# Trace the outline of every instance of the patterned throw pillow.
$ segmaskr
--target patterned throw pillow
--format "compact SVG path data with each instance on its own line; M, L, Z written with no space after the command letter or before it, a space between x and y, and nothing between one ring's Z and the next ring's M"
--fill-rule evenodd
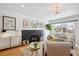
M53 36L49 35L48 35L47 39L49 40L53 40Z

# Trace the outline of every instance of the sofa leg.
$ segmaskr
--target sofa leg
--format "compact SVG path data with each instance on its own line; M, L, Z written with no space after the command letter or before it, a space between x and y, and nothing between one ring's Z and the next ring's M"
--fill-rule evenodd
M45 53L45 56L47 56L47 53Z
M73 56L72 52L70 55L71 56Z

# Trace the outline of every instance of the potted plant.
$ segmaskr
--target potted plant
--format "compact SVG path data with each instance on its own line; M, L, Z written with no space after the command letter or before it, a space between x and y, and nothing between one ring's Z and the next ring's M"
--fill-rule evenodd
M38 43L37 38L36 41L34 43L34 47L36 50Z
M45 36L46 34L46 39L49 39L47 38L51 31L53 27L53 25L49 23L47 25L46 23L46 28L47 30Z
M35 42L34 43L34 48L37 48L37 44L39 43Z
M53 25L49 23L50 24L46 24L46 29L50 31L52 30Z

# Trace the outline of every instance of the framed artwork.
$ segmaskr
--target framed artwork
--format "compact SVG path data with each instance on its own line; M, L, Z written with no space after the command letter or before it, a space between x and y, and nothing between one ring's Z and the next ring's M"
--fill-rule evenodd
M31 27L34 28L38 28L38 22L35 20L34 19L31 23Z
M45 26L44 22L39 22L39 28L44 28Z
M23 28L29 28L30 26L30 21L26 19L24 19L23 22Z
M15 17L3 16L3 29L8 30L16 30L16 18Z

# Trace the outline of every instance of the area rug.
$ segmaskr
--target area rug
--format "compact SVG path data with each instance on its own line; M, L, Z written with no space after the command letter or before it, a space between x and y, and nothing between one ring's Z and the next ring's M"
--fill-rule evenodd
M25 47L20 49L23 56L38 56L42 56L42 50L41 47L38 51L38 54L36 55L36 53L31 54L33 53L32 52L29 46Z
M22 56L36 56L35 54L32 55L32 52L30 51L30 47L29 46L28 47L25 47L20 49L21 51L23 53L21 54ZM73 56L79 56L77 55L77 51L74 49L71 50L71 52ZM40 56L39 54L37 56ZM40 53L40 50L39 53ZM43 56L41 55L41 56Z

